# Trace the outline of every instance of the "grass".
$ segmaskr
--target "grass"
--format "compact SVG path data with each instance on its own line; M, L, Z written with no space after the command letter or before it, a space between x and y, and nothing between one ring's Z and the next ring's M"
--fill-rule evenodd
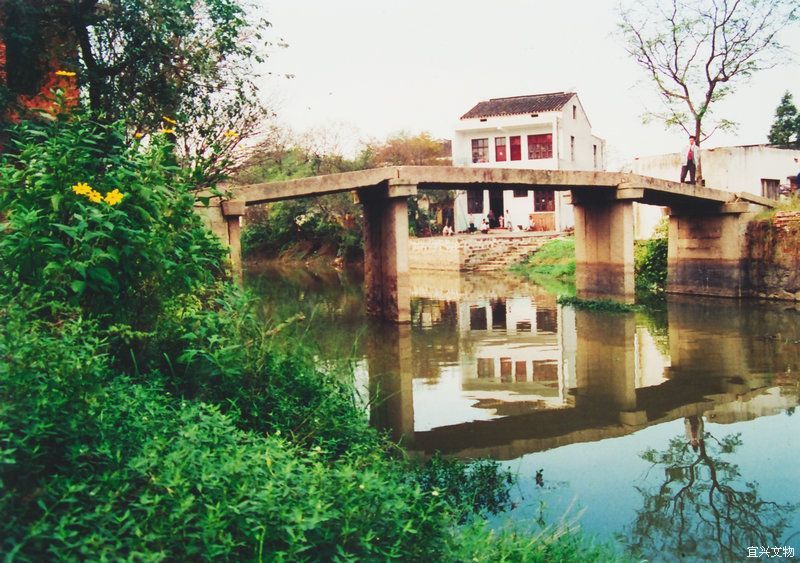
M560 281L574 284L575 268L575 240L572 236L550 240L522 263L512 267L512 271L532 279L536 277L547 277Z

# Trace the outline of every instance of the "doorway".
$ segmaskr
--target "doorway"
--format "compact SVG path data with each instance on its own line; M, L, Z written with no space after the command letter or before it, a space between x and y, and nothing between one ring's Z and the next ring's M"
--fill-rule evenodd
M503 216L504 212L503 199L503 192L498 190L489 190L489 207L493 217L489 220L490 228L499 228L499 218Z

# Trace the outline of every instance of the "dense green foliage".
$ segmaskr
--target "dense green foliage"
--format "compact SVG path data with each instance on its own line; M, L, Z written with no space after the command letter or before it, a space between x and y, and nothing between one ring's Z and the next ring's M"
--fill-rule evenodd
M0 156L0 207L4 210L0 255L0 437L0 550L8 560L30 561L46 559L217 560L423 560L607 560L607 552L587 550L571 530L550 530L531 535L510 531L495 534L477 519L462 527L472 514L502 509L507 501L508 476L492 461L469 465L438 460L424 467L405 460L391 443L369 427L347 381L321 370L297 340L282 341L280 327L265 329L242 290L226 284L221 250L191 211L194 202L183 172L171 166L162 146L127 145L121 127L102 125L79 115L42 125L23 124L13 133L15 152Z
M151 329L163 302L189 291L197 283L209 284L222 275L222 247L203 226L193 210L194 200L180 170L168 165L169 147L158 139L149 147L127 146L123 127L102 125L82 116L70 122L60 119L45 125L23 122L13 133L10 144L13 151L3 155L0 179L0 208L9 216L0 242L0 260L7 266L0 271L0 283L10 293L46 304L65 304L79 306L92 315L102 316L107 323L124 323L139 331Z
M318 198L283 201L265 205L258 209L249 209L242 235L242 249L244 257L263 256L270 257L289 256L293 258L304 259L317 254L351 260L359 258L363 252L361 209L348 193L323 196ZM364 154L352 161L335 155L318 155L298 147L275 149L259 154L258 160L238 174L236 180L243 183L253 183L288 180L324 174L357 170L366 167Z
M775 118L770 128L768 135L768 142L778 146L796 148L800 147L800 115L793 101L791 93L787 91L782 97L780 102L775 111Z
M634 253L635 282L637 291L652 294L664 293L667 277L668 231L668 219L663 219L657 226L651 239L635 242Z
M283 255L292 255L301 259L317 254L340 257L346 260L358 259L363 254L363 243L360 211L349 199L349 194L335 194L312 201L296 200L283 201L264 206L260 211L249 211L242 237L243 252L246 257L255 255L275 257Z
M89 111L106 122L124 119L132 131L146 135L165 129L174 134L175 152L187 168L193 168L195 183L214 184L234 165L231 150L241 138L252 133L268 113L257 92L254 63L264 61L267 45L264 35L270 24L248 12L243 0L118 0L110 3L97 0L5 0L2 9L7 17L0 18L0 35L10 40L7 64L9 93L0 96L0 119L5 116L6 105L19 112L15 104L15 96L38 94L58 70L75 74L62 83L79 87Z

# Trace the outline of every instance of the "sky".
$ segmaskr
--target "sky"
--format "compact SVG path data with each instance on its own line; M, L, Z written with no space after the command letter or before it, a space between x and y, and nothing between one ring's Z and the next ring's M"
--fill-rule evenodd
M606 139L609 169L617 169L635 157L677 151L685 143L685 134L657 123L643 124L642 116L648 108L659 109L654 87L625 51L616 32L618 0L487 0L256 0L259 15L272 23L272 41L287 43L285 48L273 47L263 69L266 75L260 82L262 97L275 108L280 123L297 132L326 130L331 143L348 155L364 141L380 140L402 131L414 134L425 131L438 138L451 138L459 117L479 101L499 97L563 91L577 92L590 120L594 134ZM775 68L758 73L717 106L720 115L740 123L736 133L716 133L703 145L707 147L764 143L780 98L788 89L800 104L800 26L796 25L782 37L795 55L781 60Z

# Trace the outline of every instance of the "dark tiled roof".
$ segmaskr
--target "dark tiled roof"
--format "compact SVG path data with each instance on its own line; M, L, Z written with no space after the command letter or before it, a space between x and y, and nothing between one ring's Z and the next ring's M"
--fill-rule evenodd
M560 110L576 94L568 92L553 93L492 99L480 102L467 112L460 119L480 118L494 116L527 114Z

